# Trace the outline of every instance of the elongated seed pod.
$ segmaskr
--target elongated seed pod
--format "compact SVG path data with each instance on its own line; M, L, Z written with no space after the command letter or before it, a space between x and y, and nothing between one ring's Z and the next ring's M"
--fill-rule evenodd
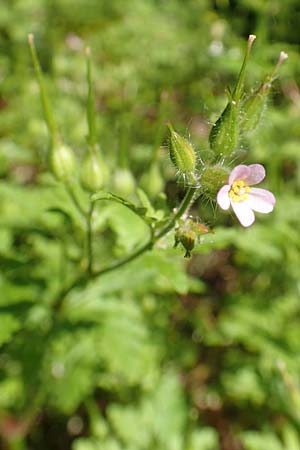
M270 92L276 71L282 63L288 56L285 52L281 52L278 60L276 64L271 73L266 76L262 83L259 87L254 93L247 97L241 107L240 116L240 127L242 132L246 134L251 134L258 126L267 104L268 96Z
M221 115L212 128L209 137L209 142L212 149L216 155L221 156L225 156L230 155L234 152L236 148L238 143L239 133L239 110L236 102L231 99L228 103L226 107Z
M255 35L250 35L248 40L243 62L240 71L233 93L228 92L228 103L224 110L212 128L209 137L210 146L216 156L229 156L233 154L237 148L239 137L239 104L243 91L243 87L247 63L251 48L256 37Z

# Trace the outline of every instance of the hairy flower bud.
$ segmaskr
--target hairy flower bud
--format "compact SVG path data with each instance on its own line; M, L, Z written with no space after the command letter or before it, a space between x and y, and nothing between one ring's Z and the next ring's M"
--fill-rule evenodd
M181 136L176 132L174 130L170 123L168 125L170 136L170 143L169 148L170 154L170 158L172 162L181 175L187 178L187 180L194 181L194 172L196 168L196 154L190 142L186 139Z
M50 169L55 177L60 181L65 182L69 182L75 174L76 166L76 161L73 152L71 148L63 144L58 143L53 145L50 151L49 156L49 163Z
M96 153L96 151L88 151L83 161L81 169L80 178L81 184L83 188L90 192L95 192L101 189L105 185L107 180L108 172L107 168L99 153Z

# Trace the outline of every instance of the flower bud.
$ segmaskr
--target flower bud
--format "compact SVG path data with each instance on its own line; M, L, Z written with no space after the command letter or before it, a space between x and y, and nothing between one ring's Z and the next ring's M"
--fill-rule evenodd
M94 151L89 150L85 156L82 164L80 178L81 184L83 188L90 192L95 192L101 189L106 183L108 175L108 171L106 166L100 155Z
M125 196L129 196L133 194L135 190L136 185L135 184L135 180L131 172L131 171L126 168L118 168L115 173L114 178L114 186L117 192L118 193Z
M241 118L240 123L241 131L247 134L252 133L257 127L263 114L266 107L268 96L270 92L271 87L274 80L274 76L277 69L288 56L285 52L281 52L278 61L271 74L267 75L263 82L257 90L251 95L246 99L242 106L241 111Z
M49 163L50 169L55 177L60 181L65 182L69 182L75 174L76 168L76 161L73 152L70 147L59 143L55 143L52 147L49 154Z
M201 173L200 178L201 191L205 197L215 202L218 191L227 182L230 171L230 169L223 165L219 164L213 165L206 165L203 169Z
M170 143L169 148L170 154L170 158L172 162L181 175L182 175L191 181L195 181L194 173L196 166L196 154L190 142L175 132L172 127L170 123L168 126L170 134Z

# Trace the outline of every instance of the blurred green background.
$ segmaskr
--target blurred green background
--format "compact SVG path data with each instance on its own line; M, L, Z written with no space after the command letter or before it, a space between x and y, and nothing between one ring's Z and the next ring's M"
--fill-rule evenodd
M300 90L300 7L299 0L1 0L0 9L0 430L2 449L16 450L300 450L300 199ZM199 153L205 155L210 127L226 104L225 87L235 84L249 32L257 35L247 70L246 89L249 93L272 68L282 49L290 55L280 71L259 129L249 138L241 140L239 162L264 164L267 171L266 187L273 191L278 201L274 212L267 217L260 216L252 228L243 230L232 215L220 213L215 206L198 201L192 212L216 231L201 241L190 260L184 260L182 249L172 249L172 238L133 263L70 293L58 319L51 305L62 276L68 277L78 264L81 245L82 225L63 190L52 182L45 169L48 137L42 114L38 90L27 45L27 33L33 32L56 118L65 140L81 158L85 151L87 130L85 115L86 88L85 46L91 46L100 144L111 172L111 189L134 199L134 184L142 186L158 208L165 206L165 198L156 194L162 189L167 195L168 206L175 207L182 193L167 157L165 121L171 120L176 129L192 139ZM115 204L104 206L97 216L96 258L104 262L128 252L144 239L145 231L137 217ZM65 216L56 212L57 205L66 211Z

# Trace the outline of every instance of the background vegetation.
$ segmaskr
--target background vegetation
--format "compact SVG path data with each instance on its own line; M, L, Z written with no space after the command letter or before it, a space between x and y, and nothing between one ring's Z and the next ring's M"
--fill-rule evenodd
M299 80L300 7L298 0L166 0L162 2L155 0L2 0L0 11L0 253L0 429L2 449L14 450L122 450L300 450L300 302L299 298L300 166L300 103ZM241 139L239 161L263 163L268 175L265 185L277 195L276 210L267 217L259 216L255 225L245 231L234 218L200 199L191 211L215 231L202 239L190 260L184 260L182 248L172 249L172 237L162 240L159 246L132 263L69 293L60 311L53 307L59 287L81 263L82 221L63 189L46 171L48 137L41 110L38 88L27 47L27 32L34 32L55 116L65 140L81 158L85 150L87 130L85 107L87 89L84 47L92 48L99 140L111 173L110 190L128 198L136 199L135 185L142 186L157 209L176 206L183 193L167 156L165 123L168 119L186 136L190 135L200 153L205 155L210 127L226 104L225 87L236 81L248 33L257 34L247 73L246 87L249 92L270 71L282 49L290 55L288 61L282 66L260 128L250 138ZM104 204L97 211L95 254L100 265L132 250L146 236L144 226L129 210L117 204Z

